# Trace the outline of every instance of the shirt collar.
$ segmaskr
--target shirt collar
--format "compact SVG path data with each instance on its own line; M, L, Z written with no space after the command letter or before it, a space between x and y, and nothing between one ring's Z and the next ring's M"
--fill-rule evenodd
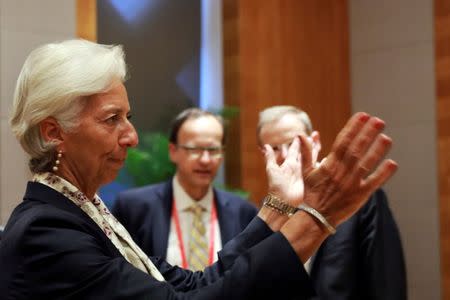
M213 198L213 190L211 186L209 187L207 192L204 197L197 201L191 198L183 188L180 183L176 174L172 180L173 192L174 200L176 203L177 210L180 212L185 211L195 204L199 204L208 212L212 211L211 210Z

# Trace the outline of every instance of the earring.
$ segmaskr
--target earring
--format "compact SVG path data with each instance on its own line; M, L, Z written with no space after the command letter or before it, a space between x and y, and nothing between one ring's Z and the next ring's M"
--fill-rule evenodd
M58 150L57 158L55 162L55 166L52 167L54 168L52 168L54 172L57 172L59 168L58 167L59 163L60 165L60 159L62 156L62 151L60 150Z

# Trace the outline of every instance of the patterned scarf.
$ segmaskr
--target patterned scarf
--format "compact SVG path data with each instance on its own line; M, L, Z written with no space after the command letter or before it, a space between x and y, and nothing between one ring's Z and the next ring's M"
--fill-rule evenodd
M152 276L159 281L164 281L163 277L159 271L147 256L132 239L130 235L127 231L109 211L97 193L92 200L88 199L85 195L69 182L62 178L50 172L36 174L33 177L33 181L43 184L57 191L73 202L89 216L101 229L119 251L125 259L135 267Z

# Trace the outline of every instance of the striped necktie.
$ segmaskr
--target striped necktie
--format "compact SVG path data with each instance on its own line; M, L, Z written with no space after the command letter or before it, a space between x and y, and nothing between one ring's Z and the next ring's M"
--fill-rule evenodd
M202 270L208 265L207 240L206 235L206 228L202 218L202 215L204 211L203 207L195 203L189 210L193 215L193 220L189 240L189 268L195 271Z

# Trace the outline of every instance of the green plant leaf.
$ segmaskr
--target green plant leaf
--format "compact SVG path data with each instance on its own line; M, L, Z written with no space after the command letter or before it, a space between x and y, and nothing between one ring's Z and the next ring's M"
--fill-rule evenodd
M141 186L155 183L167 180L175 174L175 167L168 157L168 148L169 142L167 136L161 133L143 133L140 137L141 143L138 148L132 148L128 150L128 155L125 164L127 172L132 178L135 186Z

